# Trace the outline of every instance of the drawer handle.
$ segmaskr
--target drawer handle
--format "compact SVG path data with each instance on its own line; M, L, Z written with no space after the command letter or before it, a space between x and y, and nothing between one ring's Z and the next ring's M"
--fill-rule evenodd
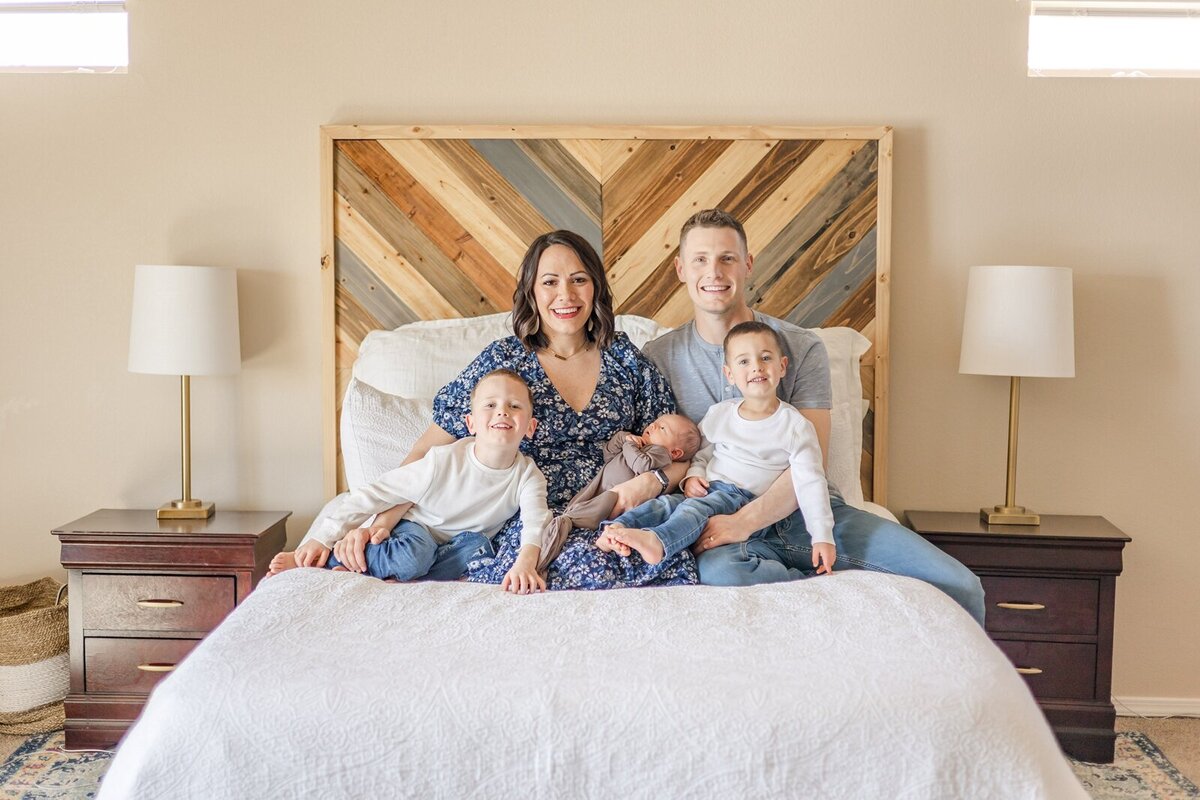
M1016 671L1020 674L1027 675L1037 675L1043 673L1042 669L1034 667L1016 667Z
M160 663L145 663L137 665L137 669L148 672L171 672L176 666L176 664Z
M184 605L184 601L169 599L146 599L137 601L138 606L146 608L165 608L180 607Z
M1023 611L1032 611L1043 610L1047 607L1043 604L1037 603L1013 602L1000 602L995 605L1000 608Z

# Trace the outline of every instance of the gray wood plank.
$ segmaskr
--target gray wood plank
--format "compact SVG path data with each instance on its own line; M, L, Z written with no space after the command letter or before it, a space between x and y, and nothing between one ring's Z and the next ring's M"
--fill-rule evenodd
M518 192L556 228L570 230L584 237L602 258L602 240L599 222L593 219L536 164L528 156L513 140L471 140L471 144L509 183Z
M756 254L752 276L753 285L748 290L747 299L753 305L796 260L798 255L820 236L875 179L877 174L877 143L871 141L856 154L838 176L831 180L779 234Z
M335 278L341 289L347 292L369 313L376 318L386 330L421 319L411 309L371 272L355 253L340 240L335 240Z
M557 140L545 139L517 140L518 146L555 181L596 224L601 223L601 186L599 180L592 176Z
M873 280L875 276L877 255L876 240L877 227L872 227L868 233L830 269L817 286L803 298L787 316L787 320L802 327L819 327L865 282Z

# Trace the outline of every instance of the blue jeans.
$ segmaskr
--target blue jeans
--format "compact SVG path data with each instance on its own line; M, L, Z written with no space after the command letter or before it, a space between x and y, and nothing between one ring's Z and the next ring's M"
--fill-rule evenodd
M950 596L982 625L985 611L984 592L979 578L959 562L908 528L846 504L841 498L830 494L834 521L833 533L837 552L834 570L861 569L913 577L934 585ZM796 580L812 573L812 544L801 514L797 511L774 525L753 534L747 541L720 546L704 552L696 559L701 581L705 584L735 586Z
M755 498L751 493L732 484L722 481L712 481L706 496L697 498L685 498L681 495L664 495L646 502L622 514L614 521L626 527L650 530L658 536L664 548L664 559L677 554L691 546L699 537L708 519L713 516L732 514Z
M461 532L446 544L438 545L429 532L421 525L410 520L402 520L393 528L390 538L378 544L367 544L365 550L367 574L377 578L390 578L401 581L409 581L421 578L436 581L454 581L464 576L468 561L483 551L483 555L494 555L490 541L479 532ZM326 564L327 568L339 567L340 563L331 553Z

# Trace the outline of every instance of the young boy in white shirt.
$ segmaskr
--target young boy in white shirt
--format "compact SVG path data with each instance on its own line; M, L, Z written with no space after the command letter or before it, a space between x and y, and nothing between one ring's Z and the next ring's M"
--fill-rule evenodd
M724 338L724 377L739 388L743 397L714 404L699 423L706 445L696 454L682 485L686 499L663 496L630 510L609 524L597 540L597 547L626 555L636 550L647 563L655 564L695 543L710 516L732 514L766 490L784 470L789 471L801 513L813 543L812 565L818 573L830 572L837 555L833 537L833 518L820 447L814 427L796 408L778 398L776 389L788 366L777 331L762 322L752 321L735 325Z
M516 562L504 578L501 588L522 594L545 589L545 581L537 571L542 531L550 521L545 478L533 461L518 450L523 437L532 438L538 422L532 417L532 399L526 382L513 371L498 368L481 378L474 388L466 424L472 435L445 446L433 447L423 458L385 473L378 481L347 494L302 546L318 550L314 563L333 569L341 566L330 550L335 543L376 514L403 503L413 503L387 540L366 546L367 575L404 581L419 579L456 580L464 574L468 559L485 546L519 508L522 517L521 546ZM298 565L294 553L280 553L271 563L272 574Z

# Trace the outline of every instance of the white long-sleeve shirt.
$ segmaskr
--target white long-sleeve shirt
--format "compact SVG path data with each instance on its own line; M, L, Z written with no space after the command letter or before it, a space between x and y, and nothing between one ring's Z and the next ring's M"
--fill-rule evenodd
M519 508L521 513L521 544L541 545L541 532L550 519L545 478L532 459L518 452L512 467L496 470L481 463L474 453L475 439L468 436L448 445L432 447L423 458L385 473L378 481L350 492L330 509L323 523L306 536L330 547L349 532L361 526L372 516L401 503L413 502L413 506L403 517L425 526L438 544L444 544L460 532L474 531L491 538Z
M833 543L833 518L818 438L812 424L794 407L782 401L774 414L762 420L746 420L739 415L739 408L744 399L737 398L712 405L699 424L703 439L703 446L693 459L687 475L731 483L750 492L757 497L766 491L782 472L789 469L799 507L813 543Z

